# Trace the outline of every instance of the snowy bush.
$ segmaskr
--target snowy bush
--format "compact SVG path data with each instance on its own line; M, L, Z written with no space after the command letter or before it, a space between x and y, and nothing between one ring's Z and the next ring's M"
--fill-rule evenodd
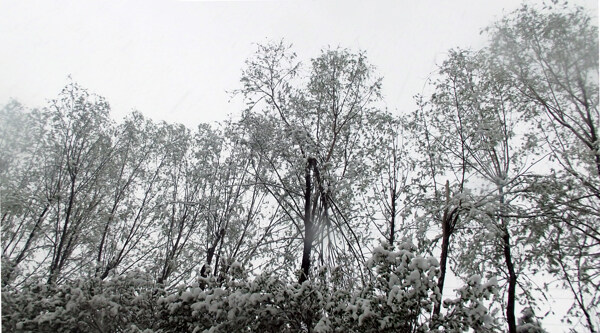
M42 284L20 290L2 289L2 329L7 332L23 332L27 331L40 332L138 332L146 328L151 328L155 322L154 313L158 291L141 273L135 273L104 281L93 279L78 281L59 286L55 286Z
M395 251L384 245L375 249L367 266L373 275L366 283L351 290L340 288L335 274L328 276L325 272L301 284L276 278L269 274L263 274L252 278L241 272L223 281L212 277L205 278L193 286L184 286L172 291L166 291L154 284L150 278L140 273L130 274L105 280L89 279L57 286L41 285L21 290L4 289L2 295L2 328L8 332L146 332L300 332L311 331L316 333L341 332L439 332L488 331L494 329L493 320L483 302L494 292L495 282L482 283L480 278L474 277L459 291L457 299L445 301L446 314L432 320L432 308L440 296L436 285L438 270L437 260L416 255L413 244L405 243Z
M477 276L472 276L467 282L467 284L458 290L458 298L444 301L444 305L447 309L446 315L442 316L439 321L446 331L455 332L462 332L472 329L478 332L482 332L501 331L494 319L490 314L484 301L490 299L497 289L497 282L495 278L485 283L481 283L481 277Z

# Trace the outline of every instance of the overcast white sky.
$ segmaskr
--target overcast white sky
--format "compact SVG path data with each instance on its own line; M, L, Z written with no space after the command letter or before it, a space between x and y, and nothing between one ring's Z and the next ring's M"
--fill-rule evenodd
M28 106L43 106L46 100L56 97L71 75L74 81L108 99L116 119L135 109L155 119L182 123L194 128L198 123L225 119L228 114L240 111L240 102L229 103L228 91L238 88L243 61L255 51L254 43L283 39L292 43L301 60L319 55L320 49L329 45L366 50L370 61L384 78L385 105L392 111L405 111L414 108L412 96L422 91L426 78L444 58L448 49L454 47L481 47L486 42L479 30L520 6L521 0L485 1L479 0L441 1L246 1L123 1L105 2L77 1L20 1L2 0L0 6L0 106L13 97ZM570 0L574 4L584 5L597 19L598 0ZM544 322L550 331L562 331L557 317Z
M384 78L384 92L388 109L401 111L414 108L412 96L420 92L427 77L443 59L448 49L454 47L480 47L485 41L479 30L519 6L521 0L485 1L478 0L444 1L156 1L116 1L112 2L72 1L0 1L0 104L5 104L11 96L28 106L43 106L47 100L55 97L66 83L68 75L89 90L107 98L117 119L134 108L155 119L180 122L194 128L197 123L224 119L228 114L238 112L241 106L239 102L229 103L228 91L238 88L243 61L256 49L253 43L284 39L292 44L302 60L318 55L320 49L328 45L366 50L370 61ZM571 2L584 5L597 13L597 0L580 0Z

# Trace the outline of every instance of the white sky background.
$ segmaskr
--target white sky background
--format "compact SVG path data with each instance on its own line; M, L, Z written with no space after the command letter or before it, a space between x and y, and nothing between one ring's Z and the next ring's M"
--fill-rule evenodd
M240 87L239 81L244 60L255 52L255 43L284 39L292 44L301 61L317 56L320 49L329 45L366 50L368 58L384 78L385 102L390 111L408 111L414 108L413 96L421 91L428 76L444 58L448 49L456 46L477 48L485 44L485 37L479 34L480 29L520 6L520 0L486 1L476 0L444 1L139 1L92 2L87 1L0 1L0 106L13 97L28 106L43 106L47 100L57 96L70 74L75 82L106 98L110 103L115 117L119 118L135 109L154 119L182 123L194 128L198 123L225 119L230 114L239 112L242 106L240 99L229 104L230 96L227 92ZM578 0L571 3L581 4L597 14L598 2L593 0Z
M237 114L243 106L239 98L230 103L230 96L227 92L238 88L244 60L255 52L255 44L283 39L293 45L301 61L318 56L319 50L327 46L366 50L370 63L376 66L378 74L384 77L383 91L387 108L393 112L411 111L415 106L412 96L422 91L427 78L445 58L448 48L459 47L477 49L485 44L487 38L479 34L480 29L520 6L521 0L385 1L126 1L102 2L80 1L24 1L2 0L0 4L0 106L14 98L30 107L43 107L47 100L55 98L67 82L68 74L76 82L107 99L112 108L113 116L118 119L135 109L154 119L183 123L191 128L202 122L225 120L229 114ZM583 5L598 20L598 0L570 0L571 4ZM549 331L562 332L558 318L554 317L543 323Z

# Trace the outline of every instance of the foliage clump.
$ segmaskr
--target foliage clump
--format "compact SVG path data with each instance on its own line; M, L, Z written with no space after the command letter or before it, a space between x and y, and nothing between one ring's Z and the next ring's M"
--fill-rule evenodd
M76 331L95 332L363 332L463 332L475 327L481 331L493 328L495 324L484 303L495 291L495 282L482 284L480 277L473 277L468 284L459 290L456 299L446 302L448 314L438 318L429 316L432 306L440 296L436 286L437 262L433 257L425 258L414 253L414 245L405 242L396 252L386 245L376 248L368 266L372 277L367 285L350 290L336 287L335 273L322 271L318 278L301 283L286 281L266 273L252 278L237 265L230 279L221 282L213 276L202 279L199 284L167 290L142 272L136 272L103 280L96 279L80 280L58 286L42 284L18 291L6 287L2 292L3 312L2 329L11 332L72 332ZM325 283L326 276L332 277L332 283Z

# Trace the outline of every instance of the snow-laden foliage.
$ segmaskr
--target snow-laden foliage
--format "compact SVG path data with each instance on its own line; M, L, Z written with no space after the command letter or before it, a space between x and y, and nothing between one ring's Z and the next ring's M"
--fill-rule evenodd
M462 332L471 329L482 331L495 327L484 302L494 291L495 282L482 284L480 277L472 277L468 284L459 290L456 299L444 302L448 312L439 318L433 318L429 315L436 299L440 297L436 284L438 265L434 257L425 258L415 254L415 246L407 242L394 252L386 245L376 248L368 264L373 277L365 287L352 290L336 288L336 275L323 272L319 277L302 283L290 282L265 274L253 277L242 271L240 265L232 265L231 277L221 282L212 275L191 286L182 286L174 290L165 290L161 285L153 283L152 277L139 272L102 280L96 279L80 280L59 286L39 285L18 291L6 287L2 293L3 312L2 329L8 332L73 332L77 331L92 332L303 332ZM327 283L327 276L334 280Z
M146 328L152 327L156 317L158 300L160 293L150 281L149 277L140 272L132 273L106 280L92 279L84 279L58 286L45 284L41 284L18 291L7 287L2 289L2 330L8 332L139 332Z

